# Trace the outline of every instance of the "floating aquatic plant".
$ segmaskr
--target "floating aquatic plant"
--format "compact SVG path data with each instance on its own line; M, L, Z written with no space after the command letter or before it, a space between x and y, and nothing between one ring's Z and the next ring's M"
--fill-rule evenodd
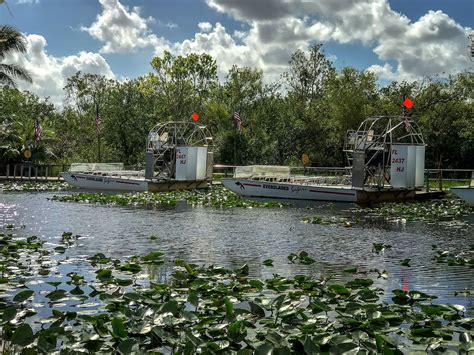
M0 305L1 346L4 353L58 353L62 354L95 353L178 353L297 354L331 353L401 354L408 351L440 353L451 352L468 353L474 351L474 344L471 338L474 321L466 316L466 309L463 305L432 303L437 297L422 292L393 290L392 303L382 302L383 290L374 286L374 281L353 269L354 279L344 283L335 283L324 277L317 279L303 275L284 277L274 274L272 278L265 280L250 278L248 265L232 270L214 266L201 266L178 260L168 265L173 267L167 282L163 283L152 280L146 283L137 283L137 277L145 268L166 263L163 253L157 251L123 260L114 259L99 253L87 259L94 274L90 276L69 272L66 279L52 281L54 264L66 261L66 256L47 249L41 240L35 237L23 239L1 234L0 239L1 271L3 296ZM24 284L28 278L37 279L42 267L48 271L45 275L49 289L41 294ZM305 252L289 255L289 261L311 264L312 258ZM73 233L64 233L59 242L66 248L75 247ZM43 306L42 302L48 305L49 315L39 318L36 309Z
M433 259L438 263L445 263L451 266L456 265L465 265L471 267L469 268L474 268L474 245L471 245L470 248L458 253L454 253L450 251L446 250L436 250L437 254ZM438 249L434 244L433 249Z
M65 182L59 181L50 181L48 182L7 182L3 184L3 191L8 192L26 192L47 191L53 191L68 190L72 186Z
M157 193L142 192L138 193L118 194L82 193L67 195L56 195L52 197L53 201L91 203L109 205L149 207L162 207L175 206L178 201L185 201L189 204L195 206L217 207L221 208L240 207L282 207L283 204L275 202L265 202L242 199L234 193L222 187L213 186L207 189L188 191L180 191Z
M384 203L371 207L359 208L352 208L348 211L341 211L346 214L342 216L328 216L322 215L306 217L302 220L303 223L345 227L362 227L382 225L386 227L388 223L402 226L411 221L424 221L430 223L436 223L451 228L469 228L469 223L462 218L474 212L474 207L468 205L462 201L457 199L444 199L446 200L426 201L415 201L403 203Z
M352 209L354 213L361 215L365 219L378 218L382 218L387 221L405 223L408 221L420 221L433 222L453 220L470 214L474 212L474 207L470 206L461 200L455 199L442 199L444 200L426 201L417 201L401 203L385 203L372 207Z

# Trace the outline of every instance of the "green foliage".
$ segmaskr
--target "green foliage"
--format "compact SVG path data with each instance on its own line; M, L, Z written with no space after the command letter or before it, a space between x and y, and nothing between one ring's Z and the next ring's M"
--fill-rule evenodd
M55 116L54 107L47 99L41 99L37 96L28 92L22 92L16 89L4 86L0 88L0 160L4 163L16 163L26 160L23 156L24 150L30 150L32 154L31 160L37 162L54 159L54 152L50 149L55 140L55 133L51 130L52 118ZM35 140L35 122L38 118L43 128L42 140L38 141Z
M265 202L249 200L239 198L236 194L222 187L214 186L210 188L190 191L186 190L171 192L154 193L146 192L109 195L111 194L93 193L81 193L69 195L54 195L51 199L55 201L70 202L93 203L110 205L144 207L153 207L162 208L171 206L175 206L177 202L185 200L189 204L193 206L200 205L200 206L230 208L235 207L283 207L283 204L276 202Z
M28 71L19 65L3 63L3 59L9 54L14 52L25 53L27 49L25 37L17 30L13 27L8 25L0 25L0 32L0 85L14 87L16 86L15 79L19 79L31 82L32 79Z

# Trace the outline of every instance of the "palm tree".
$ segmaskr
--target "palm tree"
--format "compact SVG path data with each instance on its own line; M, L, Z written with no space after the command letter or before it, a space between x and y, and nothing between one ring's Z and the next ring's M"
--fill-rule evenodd
M8 25L2 25L0 28L0 86L5 85L15 87L16 85L14 79L19 79L31 82L32 80L31 76L25 69L18 65L12 64L6 64L2 63L7 54L14 51L24 53L26 52L26 40L22 34L13 27Z

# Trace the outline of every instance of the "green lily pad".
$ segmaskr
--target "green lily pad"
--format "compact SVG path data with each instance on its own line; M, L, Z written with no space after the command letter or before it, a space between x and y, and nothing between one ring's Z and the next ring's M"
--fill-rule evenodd
M47 298L50 299L51 302L55 302L60 300L66 297L67 296L67 292L66 291L62 289L58 289L58 290L53 291L46 295Z
M33 331L30 325L28 324L21 324L15 331L12 336L11 340L12 344L22 346L26 346L30 344L34 341L34 336Z
M16 294L13 299L14 302L20 302L20 303L26 300L34 294L34 291L32 290L23 290Z
M3 311L2 319L2 323L4 323L8 322L13 319L14 319L17 314L17 311L15 307L11 306L6 308Z

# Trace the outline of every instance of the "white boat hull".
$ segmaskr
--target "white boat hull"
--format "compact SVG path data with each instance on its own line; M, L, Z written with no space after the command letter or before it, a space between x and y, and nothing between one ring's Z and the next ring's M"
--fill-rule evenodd
M232 179L222 179L221 181L225 187L239 195L250 197L257 197L273 199L301 200L316 201L329 201L352 202L357 202L357 190L349 186L339 186L335 187L327 186L317 186L270 182L257 180L239 179L230 178Z
M65 181L74 186L85 189L98 190L123 191L148 191L148 181L143 179L129 178L125 178L110 176L104 176L91 174L77 173L69 173L65 172L61 174Z
M465 186L467 187L454 187L450 188L451 191L460 198L465 201L470 205L474 205L474 188L469 187Z

